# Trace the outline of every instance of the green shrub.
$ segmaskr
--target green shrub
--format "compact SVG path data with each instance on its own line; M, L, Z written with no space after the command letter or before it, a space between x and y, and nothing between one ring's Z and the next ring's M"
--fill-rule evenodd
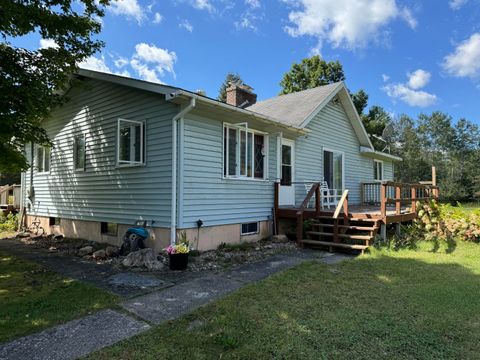
M11 213L6 216L2 215L0 215L0 231L15 231L17 228L18 221L17 220L17 216Z

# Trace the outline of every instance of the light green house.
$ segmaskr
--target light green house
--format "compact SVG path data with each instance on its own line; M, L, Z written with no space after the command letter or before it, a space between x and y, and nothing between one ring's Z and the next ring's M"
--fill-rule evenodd
M311 183L325 181L331 191L349 189L351 204L359 204L361 200L361 183L393 179L393 164L400 159L392 155L375 151L342 82L258 102L250 89L239 86L229 87L227 104L196 93L177 88L99 72L80 70L75 83L66 94L67 101L44 121L44 127L54 143L53 149L34 146L32 170L22 174L28 222L38 218L49 232L58 232L70 237L77 237L119 244L126 229L138 220L148 220L152 225L151 246L159 250L175 239L180 230L185 230L201 250L214 248L222 243L256 240L271 235L275 182L280 182L280 202L282 206L295 206L302 202ZM27 156L32 159L31 148L27 146Z

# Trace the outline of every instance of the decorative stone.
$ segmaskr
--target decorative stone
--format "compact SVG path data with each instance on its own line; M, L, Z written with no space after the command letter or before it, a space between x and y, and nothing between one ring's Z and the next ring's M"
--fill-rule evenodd
M122 264L126 267L144 267L152 271L161 270L164 266L163 262L158 261L154 250L150 248L146 248L130 253L123 259Z
M82 257L88 255L92 254L93 252L93 247L91 246L87 246L80 248L78 252L78 256Z
M106 251L102 249L100 250L98 250L93 253L93 258L96 259L104 259L108 256L106 256Z
M272 236L272 241L275 242L288 242L289 240L287 236L285 235L276 235Z
M117 257L119 254L120 249L118 247L112 246L107 246L105 250L106 256L109 257Z
M30 237L30 233L28 232L21 232L17 234L17 238L23 238Z
M54 238L55 241L59 241L63 240L64 236L60 234L61 235L55 235Z

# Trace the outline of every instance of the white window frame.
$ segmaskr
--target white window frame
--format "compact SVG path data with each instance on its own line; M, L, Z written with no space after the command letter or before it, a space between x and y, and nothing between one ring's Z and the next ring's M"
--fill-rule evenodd
M268 179L269 143L269 138L268 133L249 128L246 123L238 124L232 124L224 122L222 132L222 178L225 179L246 180L255 181L265 181ZM233 129L236 130L236 140L237 144L236 147L237 151L236 156L236 164L239 164L241 155L240 149L241 143L240 141L241 131L245 132L246 138L248 133L252 134L252 151L251 164L252 172L251 176L244 175L240 174L241 168L240 166L236 166L236 171L235 175L228 175L229 165L229 129ZM254 151L254 135L262 135L264 138L264 145L263 178L255 178L254 158L255 160ZM244 160L247 161L248 157L246 155ZM248 168L247 163L246 164L244 169ZM224 136L227 131L227 137Z
M252 221L254 222L242 223L240 226L240 235L242 236L253 235L258 234L260 230L260 226L259 222ZM257 225L257 230L253 232L248 232L244 233L243 230L243 225L248 225L253 224L256 223Z
M124 167L141 166L145 165L146 146L145 145L144 136L146 139L145 123L144 121L132 120L127 119L119 118L117 122L117 167ZM130 123L135 126L140 125L140 130L141 134L140 139L140 161L131 160L129 161L124 160L120 160L120 131L122 123ZM131 142L130 147L130 154L134 153L134 144L135 143Z
M384 180L384 161L380 160L373 159L374 169L374 181L378 181L380 182ZM380 174L380 173L378 170L379 163L381 166L381 178L379 179L375 179L375 173Z
M340 154L342 157L342 189L336 189L339 190L345 190L345 180L346 176L345 171L345 154L343 151L335 150L331 148L325 147L323 147L322 156L322 173L324 178L325 174L323 174L323 170L325 158L324 160L323 155L325 151L330 152L334 154ZM324 180L326 180L325 177Z
M51 158L52 154L51 149L51 147L47 146L38 145L35 150L35 155L34 153L36 163L37 173L38 174L49 174L51 170L51 162L52 164ZM43 158L42 171L39 170L39 166L38 151L41 149L43 153ZM49 155L48 160L49 158L48 167L48 171L45 171L46 165L46 156L47 148L49 151Z
M78 135L74 136L73 147L73 168L75 172L84 172L86 167L86 134L80 134L82 135ZM77 148L76 150L77 144L77 139L83 137L84 145L84 152L83 150L84 158L84 166L82 167L77 167Z

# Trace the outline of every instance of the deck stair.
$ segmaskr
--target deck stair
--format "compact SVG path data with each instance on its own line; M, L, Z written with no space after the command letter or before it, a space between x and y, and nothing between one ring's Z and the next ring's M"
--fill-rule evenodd
M326 247L332 252L334 248L341 249L359 250L362 254L370 246L380 227L380 221L377 219L367 219L344 217L340 217L336 219L331 216L321 216L313 220L309 229L305 232L306 238L299 241L302 245L313 247Z

